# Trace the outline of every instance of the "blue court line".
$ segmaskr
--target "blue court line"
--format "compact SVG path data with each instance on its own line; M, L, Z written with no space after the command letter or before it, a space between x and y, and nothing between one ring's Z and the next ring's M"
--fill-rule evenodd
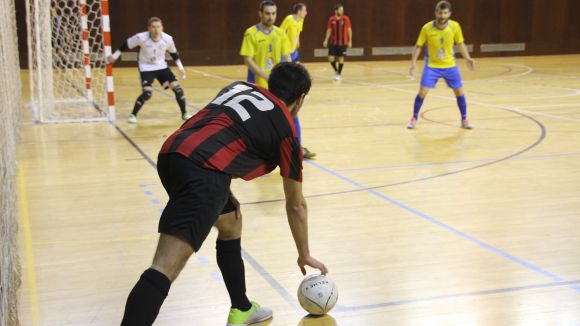
M554 282L565 282L565 280L559 276L544 270L537 266L484 242L434 218L380 193L374 189L370 189L361 184L338 173L312 161L304 161L307 163L350 184L360 189L363 189L367 192L380 199L396 206L414 215L446 230L466 240L495 253L511 261L535 272L549 279ZM580 286L576 285L569 286L580 293Z
M333 170L337 172L368 171L369 170L392 169L409 168L425 166L448 165L455 164L474 163L489 162L497 160L496 158L492 159L466 160L452 161L442 162L420 163L409 164L393 165L380 166L359 168L341 169ZM538 155L523 157L515 157L511 160L524 160L535 159L552 158L563 157L580 156L580 152L573 152L569 153L558 153L550 154Z
M302 311L301 307L298 304L296 299L271 275L267 271L264 267L259 264L249 253L242 248L242 257L260 274L285 301L292 307L297 311Z
M439 300L452 299L466 297L475 297L507 293L523 291L559 287L580 284L580 280L576 280L574 281L531 285L515 287L503 288L470 292L436 296L422 298L392 301L374 304L370 304L355 306L347 306L337 305L334 311L339 312L348 312L366 310L383 308L393 306L398 306Z

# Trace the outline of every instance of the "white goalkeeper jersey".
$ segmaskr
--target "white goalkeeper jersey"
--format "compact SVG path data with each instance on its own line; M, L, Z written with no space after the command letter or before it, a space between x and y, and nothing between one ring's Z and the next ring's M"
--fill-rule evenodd
M168 67L165 57L166 52L175 53L177 52L173 38L169 35L165 33L161 33L161 36L159 40L155 41L151 38L149 32L142 32L133 36L127 40L127 44L130 49L132 49L138 46L140 47L138 63L139 63L139 71L151 71L164 69Z

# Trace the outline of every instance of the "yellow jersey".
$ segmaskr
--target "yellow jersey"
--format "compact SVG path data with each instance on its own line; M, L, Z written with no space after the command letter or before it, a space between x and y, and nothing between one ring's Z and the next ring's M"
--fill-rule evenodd
M456 66L454 49L454 45L463 43L464 39L461 28L458 22L449 19L447 25L444 29L439 29L435 20L424 25L420 33L416 44L420 47L426 44L425 55L425 59L429 67L436 68L450 68Z
M263 31L258 24L247 29L245 32L240 52L240 56L251 57L262 70L268 75L274 66L281 61L282 56L286 56L290 55L290 43L286 34L283 30L275 26L268 32ZM255 76L255 83L266 88L268 87L268 81L260 76Z
M289 14L283 21L280 27L287 35L289 39L290 43L290 53L292 53L296 50L300 34L303 29L303 24L304 20L302 18L298 21L295 20L293 14Z

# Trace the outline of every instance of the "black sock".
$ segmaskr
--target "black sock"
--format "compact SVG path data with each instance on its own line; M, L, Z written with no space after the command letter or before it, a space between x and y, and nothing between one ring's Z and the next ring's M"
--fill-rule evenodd
M330 63L333 68L335 72L338 72L337 64L336 61L334 61Z
M182 116L186 111L186 99L183 91L181 87L179 86L178 86L172 90L175 94L175 97L180 109Z
M127 299L124 316L120 326L141 326L152 325L158 314L161 306L169 291L171 282L165 275L158 271L150 268L143 272L139 280L130 293Z
M139 111L143 105L144 103L141 101L141 97L139 97L136 101L133 109L132 114L136 116Z
M231 240L218 240L216 242L216 252L217 262L219 267L231 300L231 306L242 311L246 311L251 308L251 304L246 295L245 274L244 265L241 254L241 239Z
M342 63L341 62L338 66L338 73L341 74L343 69L344 64Z

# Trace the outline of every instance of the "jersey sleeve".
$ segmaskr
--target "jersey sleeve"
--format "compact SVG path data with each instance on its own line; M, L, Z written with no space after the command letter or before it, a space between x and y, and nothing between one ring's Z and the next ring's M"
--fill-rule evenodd
M426 27L423 27L420 32L416 44L417 46L421 47L426 43L428 38L427 31Z
M132 49L143 44L143 40L141 38L139 34L136 34L128 39L127 40L127 44L129 49Z
M348 28L352 28L350 18L347 16L345 16L345 26L348 30Z
M280 151L280 175L287 178L292 179L299 182L302 182L302 163L303 159L301 146L299 141L297 137L287 137L281 142Z
M332 24L333 16L332 16L328 19L327 28L328 29L332 29Z
M240 54L241 56L250 57L254 57L255 53L255 49L252 40L252 33L250 30L246 30L246 31L244 35L242 45L240 50Z
M457 22L454 36L454 40L455 44L459 44L464 43L464 39L463 35L462 30L459 24Z
M290 26L290 23L289 18L292 16L287 16L283 21L280 27L286 34L288 34L288 30Z
M177 51L173 37L168 37L168 42L167 51L170 53L176 53Z

